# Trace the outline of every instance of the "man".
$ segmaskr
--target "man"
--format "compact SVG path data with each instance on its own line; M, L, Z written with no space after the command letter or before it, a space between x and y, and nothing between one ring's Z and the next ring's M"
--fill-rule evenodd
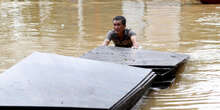
M138 46L136 40L136 33L131 30L132 29L127 29L126 26L126 21L125 17L121 16L116 16L115 18L114 16L112 23L113 21L113 30L110 30L107 34L106 39L105 39L103 44L104 46L108 46L111 40L112 40L115 45L115 46L120 47L134 48L138 48Z

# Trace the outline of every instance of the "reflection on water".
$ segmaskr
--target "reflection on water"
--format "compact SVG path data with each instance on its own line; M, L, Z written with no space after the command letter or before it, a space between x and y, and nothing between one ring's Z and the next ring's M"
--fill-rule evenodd
M144 11L146 7L145 6L145 2L143 0L135 1L128 1L124 0L126 1L122 1L122 13L124 14L121 14L127 18L127 28L130 28L134 30L137 34L138 35L143 35L146 25L146 23L143 18L145 13Z
M145 104L140 110L175 110L185 109L183 110L211 109L211 110L220 108L219 104L220 102L220 74L220 54L219 40L220 32L220 9L219 5L203 5L196 2L188 2L191 0L120 0L70 0L31 0L27 1L23 0L2 0L0 3L1 10L0 11L0 62L0 72L3 72L10 67L35 51L45 52L77 57L102 44L107 31L112 29L112 18L117 15L125 15L128 21L127 27L134 29L138 36L138 41L143 49L149 49L184 53L190 55L190 58L182 72L178 73L176 82L170 88L152 92Z
M167 48L168 45L171 49L172 50L177 49L178 51L179 46L180 34L179 36L180 26L180 14L181 10L180 5L180 0L167 1L155 0L153 1L148 1L147 4L147 8L146 10L147 14L145 18L148 23L148 27L149 28L145 29L145 36L147 36L146 42L147 40L150 44L153 43L155 47L156 48L161 47L160 50L163 50ZM162 43L165 42L166 42L166 44Z
M196 4L196 5L190 4L192 5L182 5L180 15L180 24L179 31L180 40L176 43L180 43L179 47L177 51L183 52L189 54L191 57L186 66L185 71L179 74L178 75L176 83L170 88L166 90L160 90L162 91L152 93L151 98L155 100L150 100L153 106L148 107L145 109L159 110L182 109L186 110L199 109L211 109L209 110L218 109L220 101L219 99L220 95L220 88L219 81L220 75L218 75L220 63L220 57L217 53L220 51L218 45L219 44L218 39L219 28L218 25L219 21L216 19L219 14L219 12L216 5L201 5Z

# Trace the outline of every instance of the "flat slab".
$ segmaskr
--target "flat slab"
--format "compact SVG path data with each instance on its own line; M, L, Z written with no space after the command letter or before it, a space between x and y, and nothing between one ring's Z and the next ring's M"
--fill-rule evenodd
M144 69L106 62L77 58L58 55L54 54L40 53L36 52L29 56L12 67L3 73L0 74L0 108L9 107L41 107L70 108L75 109L104 109L119 108L134 95L151 82L155 76L151 71L151 69Z
M82 56L80 57L82 58L91 59L95 60L112 62L120 64L124 64L132 66L147 67L174 67L181 63L189 57L188 55L175 53L167 52L154 51L148 50L134 49L128 48L124 48L108 46L100 46L90 51Z

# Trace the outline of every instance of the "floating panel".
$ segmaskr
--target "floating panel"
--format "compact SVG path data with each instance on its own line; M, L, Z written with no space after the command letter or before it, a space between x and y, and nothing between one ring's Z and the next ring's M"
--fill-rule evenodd
M174 67L181 63L188 58L188 55L174 53L168 52L163 52L147 50L135 49L128 48L124 48L108 46L100 46L91 51L90 51L82 56L80 57L83 58L92 59L102 61L106 61L133 66L146 67Z
M69 108L73 110L84 109L99 109L106 110L110 109L115 110L123 110L131 101L130 99L134 98L134 96L141 96L137 93L142 93L156 76L151 69L144 69L106 62L70 57L53 54L42 53L36 52L26 58L3 73L0 74L0 108L5 108L9 107L18 109L19 108L31 108L35 109L50 108L52 109L57 108Z

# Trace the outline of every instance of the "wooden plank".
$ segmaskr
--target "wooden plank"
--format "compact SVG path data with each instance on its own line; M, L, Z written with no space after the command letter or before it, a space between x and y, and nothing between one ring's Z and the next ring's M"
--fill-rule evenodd
M29 110L34 109L69 109L76 110L80 109L85 110L89 109L93 110L98 109L105 110L112 109L119 110L123 109L127 107L131 107L130 103L136 103L129 99L134 99L134 96L140 96L146 90L143 88L149 88L152 81L156 76L151 69L144 69L106 62L90 60L86 59L63 56L54 54L40 53L36 52L26 58L0 75L0 108L8 108Z

